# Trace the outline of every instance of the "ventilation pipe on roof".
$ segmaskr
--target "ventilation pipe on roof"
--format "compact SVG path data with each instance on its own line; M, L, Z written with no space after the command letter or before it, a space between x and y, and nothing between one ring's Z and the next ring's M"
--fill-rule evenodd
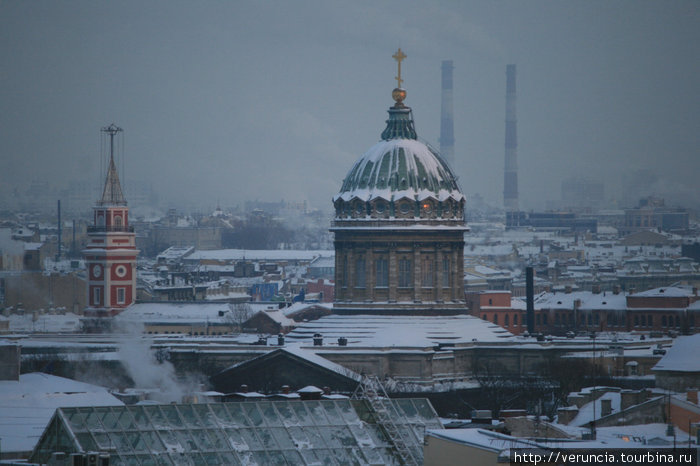
M280 333L277 337L277 344L280 346L284 346L285 342L285 338L284 334Z
M322 346L323 344L323 338L321 334L319 333L317 333L313 335L313 345L316 346Z
M343 337L339 337L338 340L338 346L347 346L347 338Z

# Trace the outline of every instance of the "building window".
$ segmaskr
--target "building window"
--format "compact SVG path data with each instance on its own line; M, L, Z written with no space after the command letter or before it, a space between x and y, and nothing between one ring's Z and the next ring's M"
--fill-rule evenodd
M426 259L423 263L423 274L422 287L434 287L434 261L431 259Z
M93 305L97 306L101 305L101 289L96 287L97 288L93 288Z
M388 287L388 262L386 258L381 258L376 260L376 287Z
M536 317L536 324L539 325L541 324L541 319L540 314L537 314Z
M493 321L494 324L498 325L498 315L496 314L494 314Z
M442 287L445 288L449 288L450 286L450 259L447 257L443 257L442 264Z
M355 287L360 288L366 288L366 280L365 259L363 258L358 258L355 263Z
M125 304L126 300L126 289L122 287L118 288L117 289L117 304Z
M411 259L399 259L399 281L398 286L400 287L407 288L412 286L412 282L411 277L412 273L411 266Z
M662 325L663 327L667 327L668 326L667 322L667 318L666 315L663 315L662 318Z
M505 327L509 327L510 325L509 319L509 315L507 313L504 318L504 323Z
M513 318L513 324L516 328L518 325L518 316L516 313Z

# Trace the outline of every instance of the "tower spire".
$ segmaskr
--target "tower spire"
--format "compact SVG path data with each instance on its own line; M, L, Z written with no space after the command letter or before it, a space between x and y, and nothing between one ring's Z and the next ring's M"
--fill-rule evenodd
M114 161L114 136L124 130L112 123L110 126L101 128L101 132L108 134L110 139L110 158L102 197L98 204L103 205L126 205L126 201L123 195L115 162Z

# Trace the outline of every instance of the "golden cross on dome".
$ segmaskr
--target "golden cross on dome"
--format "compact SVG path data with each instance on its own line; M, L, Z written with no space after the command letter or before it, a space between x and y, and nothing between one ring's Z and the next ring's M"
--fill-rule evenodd
M401 78L401 61L407 57L402 51L399 47L397 52L393 55L392 56L398 63L398 76L394 78L397 80L397 87L400 88L403 81Z

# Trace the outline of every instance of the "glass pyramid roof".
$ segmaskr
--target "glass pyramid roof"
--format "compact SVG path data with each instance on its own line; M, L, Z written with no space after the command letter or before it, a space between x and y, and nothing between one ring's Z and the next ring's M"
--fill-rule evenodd
M46 463L53 452L77 453L97 452L109 454L111 465L288 465L382 465L401 464L395 446L366 401L345 399L309 401L262 401L202 404L139 405L106 407L58 408L33 452L31 461ZM393 421L414 457L422 459L423 436L426 429L438 429L442 427L430 403L424 399L391 399L396 415Z

